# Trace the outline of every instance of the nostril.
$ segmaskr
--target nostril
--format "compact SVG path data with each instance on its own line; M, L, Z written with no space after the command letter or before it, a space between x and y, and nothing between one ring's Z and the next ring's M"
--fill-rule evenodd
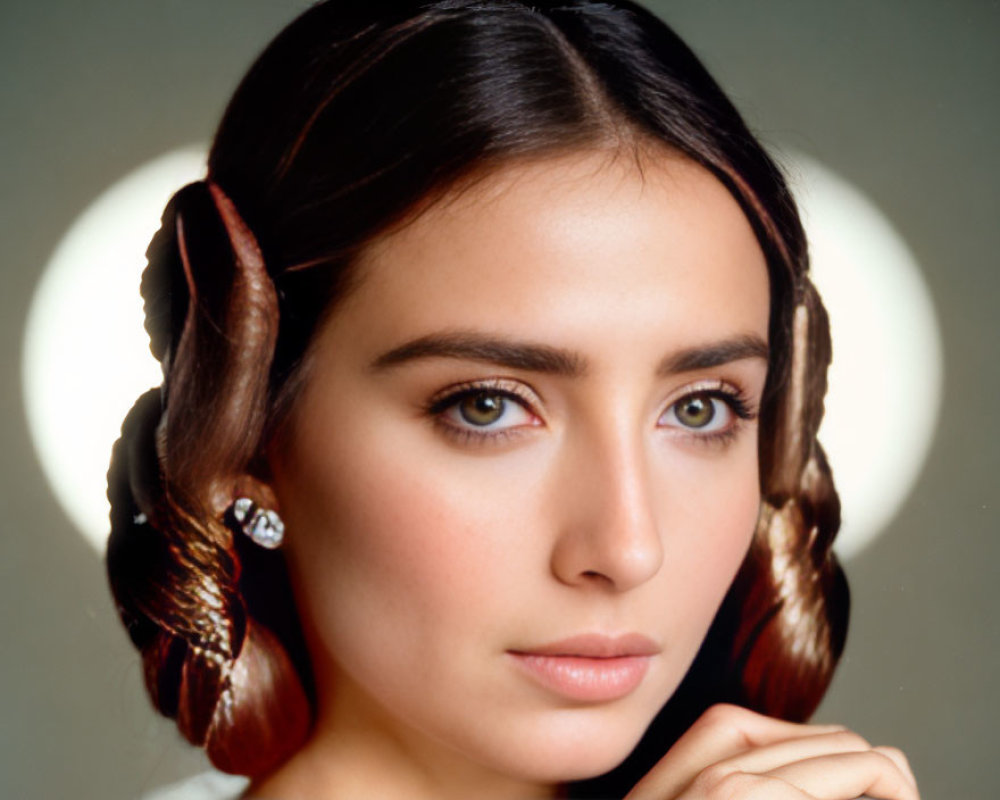
M596 570L588 570L581 573L581 578L585 581L593 583L605 583L614 584L613 580L608 575Z

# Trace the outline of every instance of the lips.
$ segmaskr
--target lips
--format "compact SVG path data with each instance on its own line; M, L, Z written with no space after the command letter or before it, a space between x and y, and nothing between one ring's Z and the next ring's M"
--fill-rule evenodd
M592 634L586 634L521 650L507 651L516 664L525 674L544 689L572 700L595 703L612 701L627 696L639 686L648 670L651 658L661 651L652 640L638 634L630 634L614 637Z

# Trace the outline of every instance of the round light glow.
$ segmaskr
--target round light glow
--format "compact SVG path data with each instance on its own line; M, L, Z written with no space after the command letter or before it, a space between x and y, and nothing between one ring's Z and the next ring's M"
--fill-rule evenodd
M836 549L846 558L858 552L883 528L901 505L917 476L930 444L941 393L941 348L933 308L913 256L879 210L857 190L812 159L799 155L791 159L790 170L810 240L814 279L830 312L834 343L827 412L820 434L834 469L843 504L844 525ZM37 288L28 319L24 348L23 377L29 426L45 472L63 508L97 550L103 551L109 525L104 482L110 451L131 403L145 390L160 383L159 366L149 352L138 289L145 251L169 196L181 185L204 176L205 148L191 148L166 154L128 175L97 198L68 231L54 253Z
M30 430L45 473L62 507L94 547L103 552L109 528L106 476L112 444L119 436L122 420L139 394L161 382L159 365L150 353L143 325L142 301L138 292L141 273L146 264L145 251L170 196L182 185L205 176L205 147L173 151L137 169L105 191L78 217L56 248L37 287L27 319L22 368L26 410Z
M882 531L904 502L918 476L931 444L940 402L942 383L942 349L934 308L915 259L896 230L873 203L849 183L815 161L799 154L789 164L795 196L802 212L810 246L813 278L829 313L834 343L825 417L818 435L828 454L842 502L843 524L835 548L844 559L855 555Z

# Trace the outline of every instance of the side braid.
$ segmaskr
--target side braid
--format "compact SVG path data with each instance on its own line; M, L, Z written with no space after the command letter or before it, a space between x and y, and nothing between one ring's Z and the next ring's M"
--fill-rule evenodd
M792 351L788 387L772 421L772 435L762 442L762 508L754 541L733 590L741 603L740 619L733 646L733 658L746 705L788 719L804 720L812 713L822 697L845 642L850 598L844 574L831 549L840 521L840 507L828 463L816 436L823 412L827 368L832 356L827 315L810 281L802 277L792 321Z

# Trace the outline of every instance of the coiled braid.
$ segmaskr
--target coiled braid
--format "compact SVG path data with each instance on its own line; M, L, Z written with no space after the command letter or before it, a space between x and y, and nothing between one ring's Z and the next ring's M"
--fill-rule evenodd
M831 356L829 325L825 310L810 281L803 277L792 321L791 356L788 384L767 425L767 435L761 439L762 505L756 535L732 591L741 613L732 648L733 669L743 687L738 700L749 707L787 719L803 721L815 711L844 647L850 601L846 580L831 547L840 523L840 506L827 460L816 436L822 418L827 369Z
M116 604L132 639L142 653L146 683L155 706L168 717L175 717L182 734L194 744L205 746L214 764L227 771L250 774L266 772L301 744L309 723L308 703L296 672L274 634L249 615L240 589L241 561L225 514L257 452L267 414L268 376L278 325L278 304L257 243L222 190L211 182L187 185L174 196L151 244L142 285L151 350L163 365L164 385L141 396L127 416L114 451L108 480L113 523L106 560Z

